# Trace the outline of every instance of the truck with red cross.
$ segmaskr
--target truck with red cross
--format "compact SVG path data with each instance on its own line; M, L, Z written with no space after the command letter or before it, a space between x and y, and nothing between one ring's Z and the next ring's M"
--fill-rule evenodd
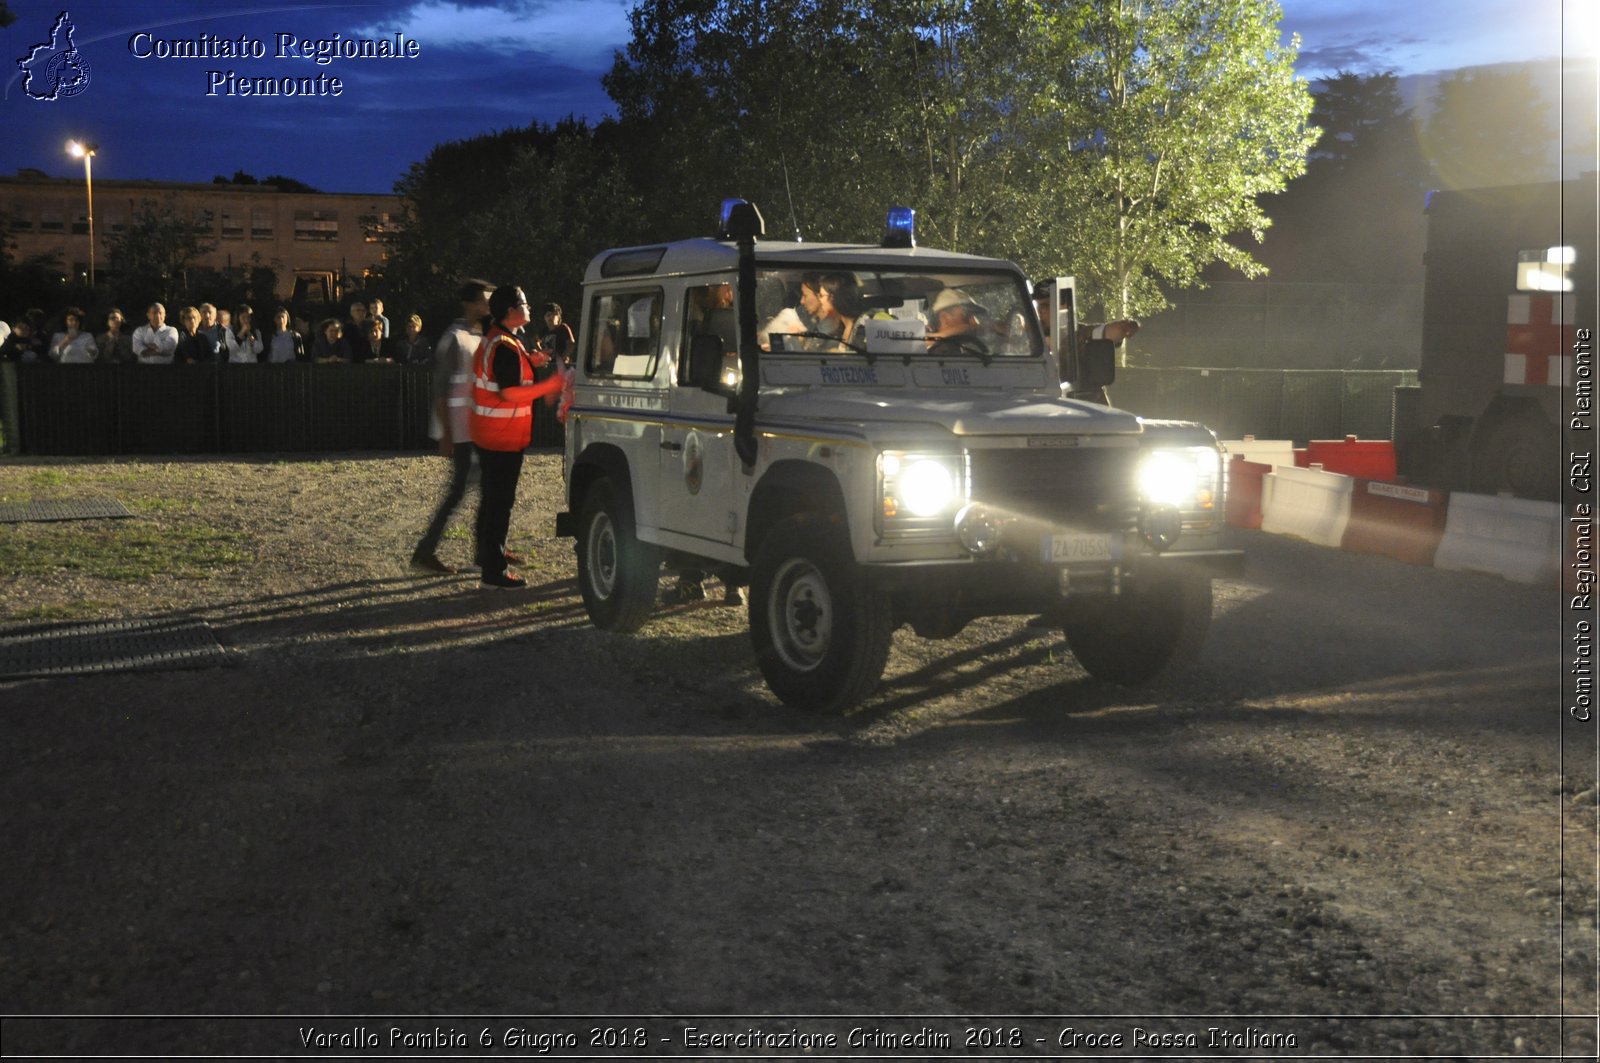
M1424 271L1422 346L1418 385L1396 390L1394 434L1399 472L1411 479L1453 489L1552 500L1561 497L1563 440L1574 408L1593 408L1592 337L1596 307L1596 175L1592 171L1575 180L1432 192L1426 205L1428 232Z

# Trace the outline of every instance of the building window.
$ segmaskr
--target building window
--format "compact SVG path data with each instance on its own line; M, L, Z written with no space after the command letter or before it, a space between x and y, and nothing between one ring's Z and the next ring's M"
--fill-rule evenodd
M332 242L338 240L338 217L336 211L296 210L294 239L307 241Z
M76 235L87 235L89 231L89 224L87 214L79 214L74 219L72 226L72 232Z
M10 227L12 231L32 231L34 227L34 223L32 218L18 214L13 214L10 219Z
M41 217L39 228L41 232L52 233L64 233L66 228L63 216L57 213L44 213Z
M224 210L222 214L222 223L221 238L227 240L242 240L244 236L244 221L242 215L234 211Z
M251 215L251 239L273 239L273 216L271 211L262 209L252 208Z
M398 217L390 212L382 212L375 216L366 230L365 239L367 243L387 243L393 240L399 229Z
M119 234L126 230L127 226L126 221L119 215L114 215L102 222L112 234Z

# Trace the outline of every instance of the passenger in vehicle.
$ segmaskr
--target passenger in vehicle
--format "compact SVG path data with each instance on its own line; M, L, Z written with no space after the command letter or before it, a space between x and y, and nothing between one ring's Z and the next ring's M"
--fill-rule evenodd
M761 349L772 350L770 337L774 334L797 335L797 339L784 345L784 350L837 351L845 348L832 339L850 340L863 309L859 285L853 274L809 272L802 275L798 305L786 308L759 330Z

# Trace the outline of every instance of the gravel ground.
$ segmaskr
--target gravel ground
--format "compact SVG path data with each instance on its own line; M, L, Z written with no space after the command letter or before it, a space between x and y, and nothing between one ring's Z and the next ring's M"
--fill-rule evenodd
M481 591L472 576L417 578L404 564L446 473L431 457L234 461L6 461L0 468L5 500L113 496L136 513L131 520L0 526L0 618L7 627L91 618L203 617L230 651L229 667L0 683L4 815L0 984L7 1053L295 1055L325 1032L370 1028L383 1042L414 1025L506 1047L507 1030L582 1038L566 1055L763 1056L694 1039L682 1029L836 1031L937 1029L953 1044L867 1043L893 1059L954 1055L1593 1057L1596 1002L1594 732L1563 729L1558 603L1548 591L1239 533L1252 562L1247 578L1222 583L1207 655L1179 685L1134 693L1095 683L1075 665L1059 636L1015 618L981 621L945 642L898 634L884 685L859 713L837 721L787 711L760 684L742 611L709 602L665 608L638 636L609 636L586 625L569 542L550 538L560 495L560 455L535 454L526 465L511 546L527 556L528 591ZM465 564L471 503L441 553ZM130 556L140 539L186 544L163 554ZM607 1025L552 1016L650 1015Z

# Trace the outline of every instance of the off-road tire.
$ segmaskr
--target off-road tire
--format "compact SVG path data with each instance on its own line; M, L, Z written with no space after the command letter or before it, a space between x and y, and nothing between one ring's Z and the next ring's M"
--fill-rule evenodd
M871 586L854 560L847 539L838 527L816 518L792 517L776 525L761 544L752 567L749 597L750 632L760 670L773 694L790 707L826 714L843 714L854 707L877 686L886 663L893 632L891 603Z
M1492 424L1475 449L1473 464L1473 490L1486 493L1509 491L1522 498L1551 501L1559 498L1559 435L1549 423L1532 416L1509 417Z
M1204 644L1209 628L1212 609L1211 581L1206 576L1184 572L1170 572L1143 579L1119 596L1098 601L1088 599L1072 606L1063 623L1063 632L1074 655L1093 678L1123 686L1140 686L1176 675L1194 661Z
M591 622L602 630L626 633L638 630L654 613L660 572L660 552L653 546L637 541L632 510L627 498L610 479L601 479L589 488L581 508L576 540L577 574L580 591Z

